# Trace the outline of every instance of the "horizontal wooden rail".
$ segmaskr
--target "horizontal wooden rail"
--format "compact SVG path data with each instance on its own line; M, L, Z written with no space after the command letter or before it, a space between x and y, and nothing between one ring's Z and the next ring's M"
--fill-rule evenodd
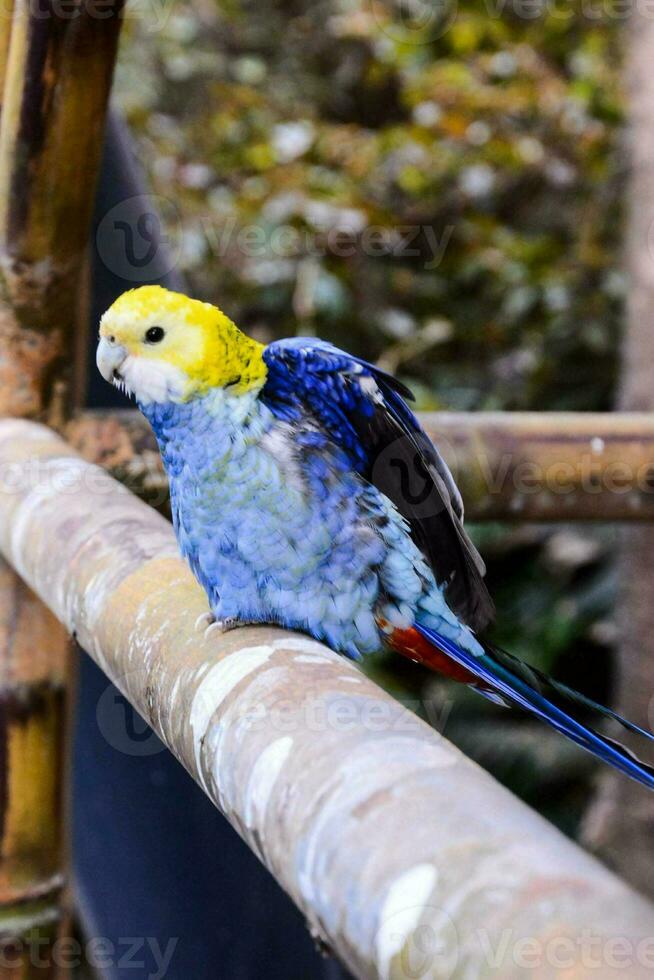
M221 636L206 636L193 625L207 605L202 591L179 557L170 524L99 468L85 462L53 432L32 423L8 419L0 423L0 550L147 720L304 912L312 929L359 978L523 977L527 975L606 978L650 976L654 959L654 908L516 799L417 717L373 684L352 664L309 638L270 627L243 628Z
M565 520L654 521L654 415L619 413L442 413L423 414L422 421L452 468L463 495L468 520L560 521ZM167 486L153 436L143 416L133 411L84 413L73 422L68 433L70 441L88 459L106 466L116 477L156 506L166 500Z

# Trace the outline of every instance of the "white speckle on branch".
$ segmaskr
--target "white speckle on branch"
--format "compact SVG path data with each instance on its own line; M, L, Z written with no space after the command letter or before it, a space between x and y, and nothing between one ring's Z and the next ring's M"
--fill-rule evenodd
M380 913L380 923L376 941L377 953L377 963L380 980L390 980L391 974L392 959L401 951L410 935L418 925L424 913L438 877L436 868L431 864L423 863L410 868L394 881L390 887Z
M263 751L257 760L250 775L246 789L244 810L245 822L249 829L257 825L261 831L264 821L266 807L280 771L292 747L293 739L289 735L277 739L268 745Z
M319 659L323 662L329 659L341 660L340 656L322 645L316 641L307 637L295 636L290 637L274 641L276 648L281 648L309 655L316 654Z
M241 681L269 659L274 654L274 646L270 644L242 649L237 654L233 654L218 662L206 675L196 690L191 707L190 722L193 733L196 764L205 789L208 791L204 778L201 763L202 747L213 715L225 699Z

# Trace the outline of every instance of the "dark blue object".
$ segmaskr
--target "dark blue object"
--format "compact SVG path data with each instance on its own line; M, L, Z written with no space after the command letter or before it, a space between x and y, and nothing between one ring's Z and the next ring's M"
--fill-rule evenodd
M346 977L335 962L326 960L317 952L300 913L208 799L90 659L81 655L73 788L73 829L75 872L84 942L101 936L112 944L101 975L111 978L185 980L336 980Z

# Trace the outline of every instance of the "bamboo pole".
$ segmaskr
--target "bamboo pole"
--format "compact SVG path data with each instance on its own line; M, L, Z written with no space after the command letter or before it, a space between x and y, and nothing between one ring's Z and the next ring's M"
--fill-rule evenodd
M68 636L54 616L2 560L0 564L0 774L2 781L0 804L0 979L60 976L51 955L63 923L61 895L64 885L61 824L64 745L65 689Z
M654 518L654 415L642 413L441 413L423 414L420 419L450 465L464 497L467 520L550 521L581 520L653 522ZM136 411L84 412L67 426L67 438L88 460L101 464L129 488L155 506L161 507L167 499L167 483L156 444L146 420Z
M23 420L0 422L0 549L152 726L303 911L314 934L331 947L356 978L389 980L503 977L650 978L654 967L654 909L454 749L447 741L364 677L355 665L304 636L269 627L245 628L218 637L195 630L194 621L207 608L204 594L179 556L170 524L96 466L86 463L52 431Z
M65 5L15 0L12 19L3 21L0 66L5 65L0 128L0 415L39 417L61 425L73 400L78 301L103 136L104 120L119 27L120 1L86 0ZM5 564L0 564L0 979L68 976L65 963L57 964L57 938L65 926L63 902L63 782L68 646L66 631Z
M16 0L8 57L0 135L0 294L6 303L0 311L0 342L4 354L0 362L0 415L18 415L44 418L52 424L60 423L63 406L73 400L71 358L80 276L84 261L102 145L106 107L117 46L122 0L71 0L71 4L37 7L28 0Z
M651 69L654 56L654 23L651 12L637 4L631 10L628 28L625 32L625 77L628 95L628 146L630 158L625 256L629 281L627 319L623 351L624 360L619 397L620 407L630 411L654 411L654 131L651 124L654 111L654 76ZM617 663L618 709L637 723L651 728L654 724L654 692L652 666L654 655L654 590L651 571L654 548L654 526L624 530L620 559L621 598L617 610L620 636ZM642 796L605 774L595 803L586 820L586 840L627 879L644 892L654 897L654 796Z
M2 10L2 20L0 23L0 92L2 91L4 80L6 75L6 71L13 16L14 6L14 0L8 0Z

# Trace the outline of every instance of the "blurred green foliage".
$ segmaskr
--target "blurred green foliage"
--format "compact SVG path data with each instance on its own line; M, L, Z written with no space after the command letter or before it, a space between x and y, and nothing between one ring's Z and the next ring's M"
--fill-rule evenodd
M440 10L439 3L417 9L415 19L401 17L406 5L364 0L303 2L177 0L156 32L146 19L132 21L132 43L124 46L118 78L118 96L137 131L155 192L176 203L182 266L196 291L225 307L240 324L266 337L313 330L378 358L423 386L424 398L433 404L461 408L607 408L612 394L623 297L619 236L622 169L619 147L620 102L618 24L576 13L562 0L543 0L544 15L534 17L534 0L462 0L442 24L423 12Z
M625 284L621 268L621 199L625 177L621 153L620 30L611 10L553 0L487 0L483 3L411 0L292 0L283 4L264 0L179 0L155 13L142 6L129 23L117 79L117 98L132 126L154 192L171 203L169 233L193 292L222 306L240 325L264 341L295 333L317 333L381 363L411 382L422 407L469 409L609 409L615 386ZM559 530L553 535L526 528L511 533L493 527L480 530L500 613L499 642L597 695L610 696L607 648L611 641L611 535ZM449 698L454 708L445 732L571 831L592 771L576 751L462 693L444 689L409 665L393 667L384 659L374 667L385 684L406 697Z

